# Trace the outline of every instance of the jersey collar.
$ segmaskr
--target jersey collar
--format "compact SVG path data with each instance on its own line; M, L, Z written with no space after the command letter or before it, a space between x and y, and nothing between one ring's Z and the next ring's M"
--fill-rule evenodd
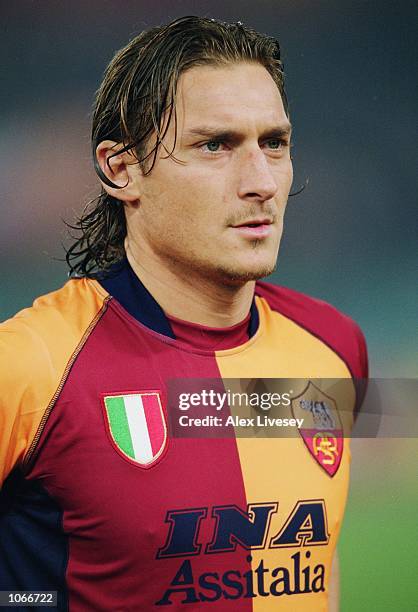
M174 339L176 339L170 323L163 310L151 294L142 283L132 269L126 257L119 262L111 267L106 273L102 273L96 276L96 279L108 293L120 303L126 311L138 321L150 329L156 332ZM250 316L248 330L250 339L256 332L259 325L259 315L255 304L255 300L253 299L250 311Z

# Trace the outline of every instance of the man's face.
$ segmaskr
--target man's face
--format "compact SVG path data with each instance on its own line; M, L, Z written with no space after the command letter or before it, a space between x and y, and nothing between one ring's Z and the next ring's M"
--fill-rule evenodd
M172 150L176 128L172 120L162 147L155 166L149 175L142 177L139 166L135 166L134 180L138 182L139 206L127 216L129 240L134 240L140 253L143 249L180 275L188 278L195 276L225 283L243 282L260 278L272 272L275 266L282 231L284 210L292 181L292 165L289 151L290 127L277 86L265 68L255 63L241 63L225 66L195 67L183 74L179 81L176 101L177 121L177 139L173 158L166 154Z

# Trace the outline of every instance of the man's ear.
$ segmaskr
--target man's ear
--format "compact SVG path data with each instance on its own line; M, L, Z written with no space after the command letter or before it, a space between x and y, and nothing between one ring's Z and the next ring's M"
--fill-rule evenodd
M110 140L105 140L100 142L96 149L96 157L97 163L105 177L108 179L108 183L101 179L101 184L108 194L117 199L127 202L132 202L140 200L140 181L142 173L137 160L131 152L124 152L117 154L118 150L122 149L123 145ZM113 183L113 187L109 183Z

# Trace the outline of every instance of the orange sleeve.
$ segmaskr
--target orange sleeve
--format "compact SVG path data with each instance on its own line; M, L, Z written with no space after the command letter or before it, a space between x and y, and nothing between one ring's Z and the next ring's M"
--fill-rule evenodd
M61 289L37 299L31 308L27 308L0 325L0 488L11 469L24 461L59 394L72 363L78 354L90 332L99 318L108 296L95 281L84 279L75 279L70 281Z

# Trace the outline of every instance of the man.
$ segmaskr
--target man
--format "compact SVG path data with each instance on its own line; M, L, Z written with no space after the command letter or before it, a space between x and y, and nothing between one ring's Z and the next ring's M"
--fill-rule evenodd
M58 591L59 610L154 611L169 605L174 610L327 610L335 574L331 569L348 487L349 449L341 435L341 404L348 401L350 418L356 401L354 378L368 375L364 339L356 325L329 305L290 290L256 281L274 271L286 204L292 182L291 135L278 43L245 27L190 16L138 36L113 58L98 92L93 119L93 151L102 191L93 208L79 220L80 237L66 256L76 277L56 292L43 297L2 326L0 337L3 349L1 425L1 477L4 482L1 524L1 589ZM288 417L301 415L308 425L294 437L176 436L166 429L175 409L168 395L171 379L290 379L298 379L300 388L286 407ZM328 395L313 379L349 379L349 399ZM224 409L231 416L235 410L231 404Z

